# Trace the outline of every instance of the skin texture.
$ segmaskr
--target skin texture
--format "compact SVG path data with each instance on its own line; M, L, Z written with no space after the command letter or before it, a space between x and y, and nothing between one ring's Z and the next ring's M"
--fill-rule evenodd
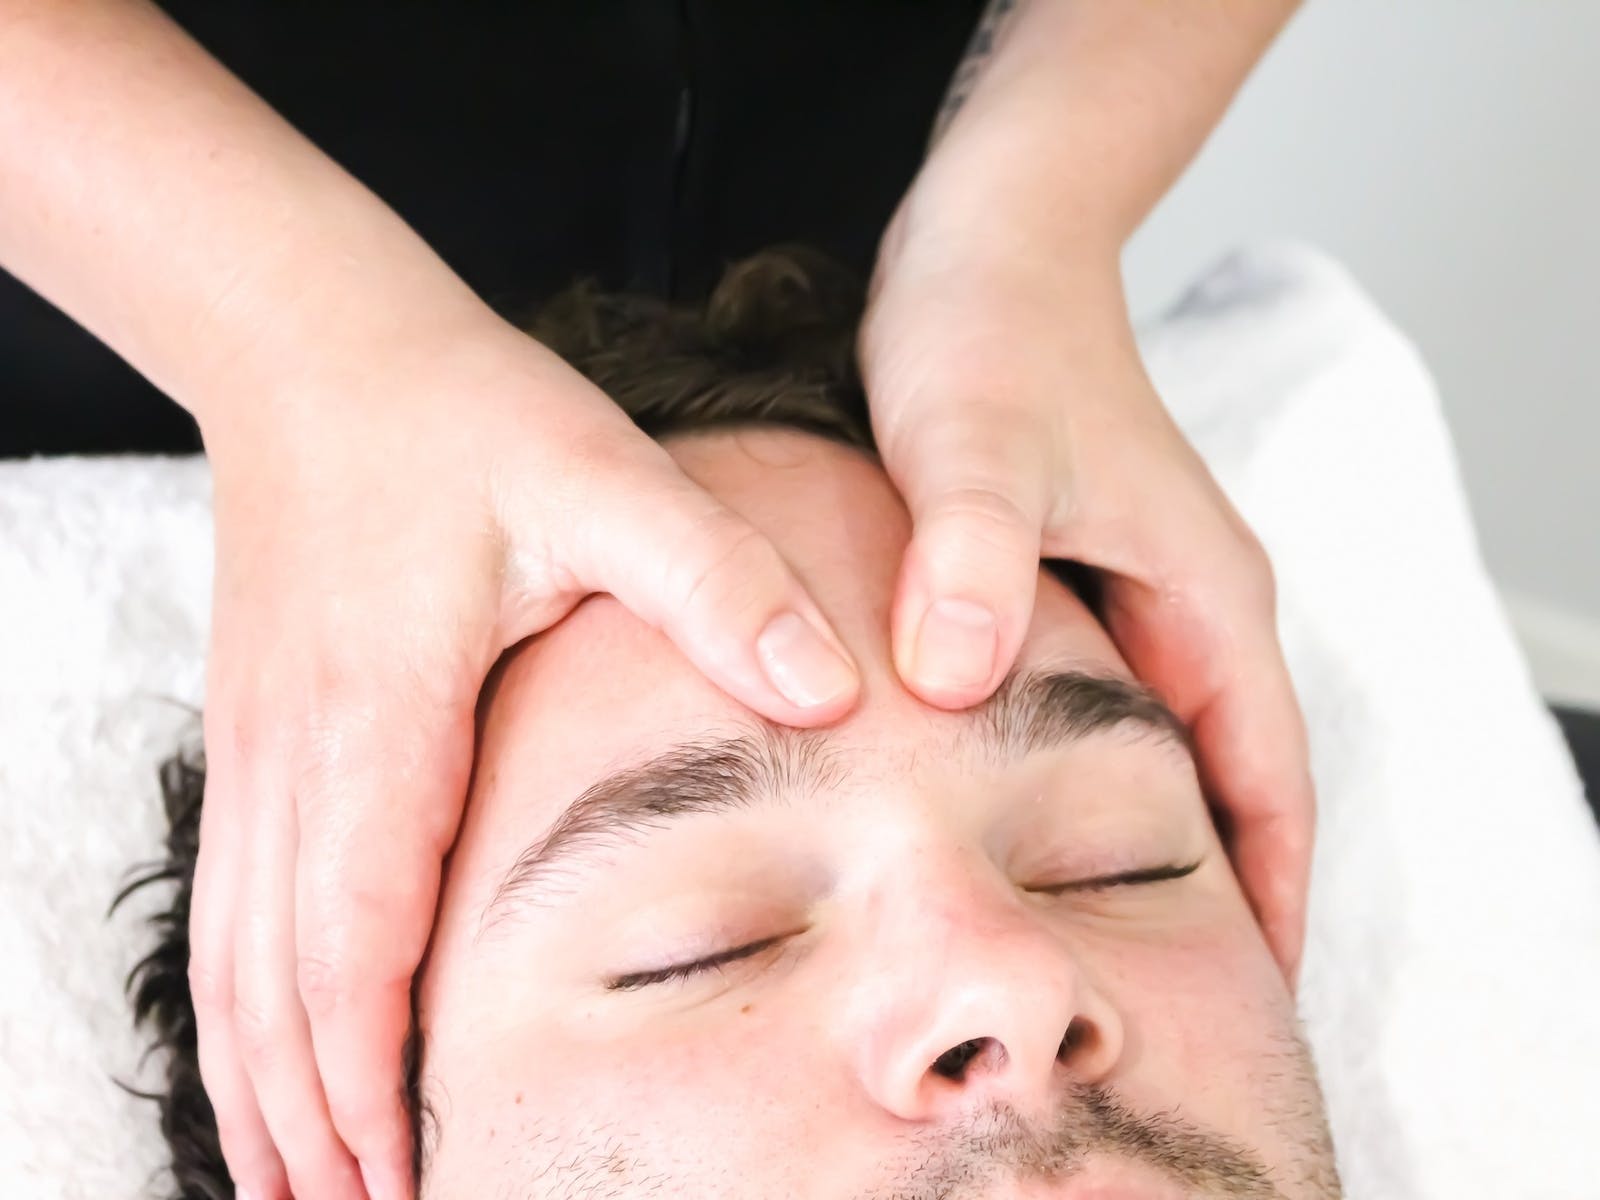
M839 719L859 696L856 668L773 546L688 480L584 381L491 313L389 208L315 148L144 0L0 0L0 263L89 329L197 417L215 473L218 563L206 706L208 794L191 934L201 1064L232 1173L254 1200L301 1196L395 1200L408 1194L409 1128L397 1096L413 975L430 933L439 867L462 812L478 691L498 654L603 591L663 633L726 695L773 719L804 727ZM1008 671L1027 630L1040 547L1111 571L1109 625L1126 658L1193 725L1212 792L1234 822L1239 871L1285 971L1298 959L1313 820L1304 745L1275 635L1267 561L1160 409L1133 351L1115 268L1121 242L1190 157L1291 7L1280 0L1201 0L1183 4L1032 0L985 27L929 158L884 240L861 350L875 426L891 477L909 500L917 526L887 619L902 679L927 702L951 709L982 701Z
M834 730L794 735L763 726L701 678L666 641L609 599L595 599L509 657L484 702L477 773L418 997L431 1158L423 1192L430 1197L694 1195L700 1197L1254 1196L1325 1197L1338 1194L1316 1086L1295 1030L1292 1001L1218 843L1185 748L1137 727L1120 727L1019 757L985 751L982 713L949 713L919 701L897 678L885 630L909 519L883 471L861 453L794 431L748 430L677 437L668 446L690 475L775 540L863 666L863 704ZM779 761L820 763L820 779L766 802L596 841L505 894L507 870L595 780L678 745L750 734ZM1128 679L1127 667L1080 601L1043 573L1019 659L1024 671L1066 668ZM692 978L616 991L617 980L775 936L769 949ZM1042 888L1135 868L1198 862L1191 876L1144 885L1050 896ZM932 1068L948 1051L976 1041L959 1080Z

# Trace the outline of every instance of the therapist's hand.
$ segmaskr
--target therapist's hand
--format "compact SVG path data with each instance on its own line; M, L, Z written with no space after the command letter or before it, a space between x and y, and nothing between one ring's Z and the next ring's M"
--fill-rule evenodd
M914 194L885 237L859 347L874 429L887 468L913 512L914 536L902 568L893 617L895 660L906 683L928 701L948 708L970 705L989 695L1010 668L1029 624L1040 556L1080 561L1104 573L1104 621L1134 671L1161 694L1193 731L1208 795L1220 814L1239 877L1283 970L1293 978L1302 944L1314 811L1304 728L1276 634L1273 577L1261 547L1169 417L1143 368L1125 310L1116 251L1047 244L997 222L946 221L938 208L918 210Z
M837 719L856 699L856 669L770 542L696 486L599 391L531 339L485 314L481 327L362 354L345 375L317 374L206 429L215 480L216 585L205 732L208 778L192 911L192 977L202 1071L233 1177L254 1200L351 1198L409 1196L409 1134L402 1098L401 1050L411 1017L411 980L431 933L442 860L462 812L474 746L474 707L487 671L505 648L555 622L587 594L607 591L667 636L716 683L759 713L794 726Z

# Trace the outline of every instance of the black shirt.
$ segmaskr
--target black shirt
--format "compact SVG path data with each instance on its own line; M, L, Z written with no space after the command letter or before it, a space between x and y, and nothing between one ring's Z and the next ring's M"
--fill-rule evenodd
M982 0L530 0L525 3L400 0L164 0L167 11L280 113L393 207L486 301L503 310L522 310L579 277L679 298L703 295L728 261L778 241L806 241L867 272L882 228L917 169L941 97L982 7ZM200 443L189 419L108 350L11 278L0 273L0 454L193 450Z

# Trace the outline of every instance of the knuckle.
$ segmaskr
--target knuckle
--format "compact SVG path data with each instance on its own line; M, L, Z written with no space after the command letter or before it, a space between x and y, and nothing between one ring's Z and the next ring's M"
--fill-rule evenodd
M1252 527L1244 523L1241 517L1237 523L1236 530L1238 541L1238 550L1241 561L1247 569L1259 575L1271 576L1272 572L1271 561L1265 546Z
M328 1098L331 1119L342 1140L360 1157L390 1150L404 1130L397 1102L398 1093L391 1099L387 1089L368 1087L364 1079L362 1085L355 1088L329 1087Z
M668 585L667 594L677 596L680 611L739 608L763 602L770 595L776 580L785 571L781 558L766 537L749 524L723 510L699 519L693 536L699 552L680 556L669 556L669 563L681 563L678 576Z
M1037 525L1014 498L995 488L980 486L969 486L945 493L930 512L931 523L939 537L953 539L991 554L1012 554L1021 550L1029 539L1038 540Z
M232 1007L233 1025L241 1056L257 1067L274 1061L281 1051L285 1042L283 1020L273 1006L260 1000L240 996L235 998Z
M277 1156L270 1140L258 1119L251 1119L237 1113L229 1105L213 1104L219 1142L230 1171L239 1178L269 1179L277 1169Z
M538 503L541 526L555 523L550 518L560 515L582 523L597 510L606 511L606 500L632 511L643 480L659 480L672 461L659 444L648 438L608 400L593 411L601 420L581 420L563 428L559 461L549 464ZM517 493L526 489L526 473L520 472L507 489ZM674 471L667 470L664 476L670 478Z
M232 1004L232 984L228 976L215 968L209 957L192 952L187 969L187 978L192 1001L197 1013L227 1010Z
M203 737L207 759L206 798L209 805L214 792L219 795L225 791L221 784L224 771L231 764L249 761L258 748L253 733L260 727L249 719L244 705L232 693L224 693L218 686L216 702L207 704L201 718Z
M641 437L635 427L608 403L582 410L582 418L564 425L561 444L561 465L567 473L578 477L585 490L593 490L598 487L613 487L625 493L634 483L642 452L653 457L653 443Z
M984 386L957 387L950 402L909 414L884 450L889 460L932 479L948 477L952 471L965 472L969 479L980 473L991 479L1006 479L1024 469L1041 469L1062 439L1058 412L1031 401L1032 390L989 378Z
M1277 576L1270 559L1261 543L1252 532L1246 554L1246 565L1244 575L1247 597L1260 611L1271 612L1276 610L1278 594Z
M1223 561L1231 563L1231 572L1241 600L1254 611L1269 612L1276 610L1277 582L1271 558L1264 544L1255 531L1236 510L1229 506L1224 511L1227 521L1226 544L1227 556Z
M303 952L297 957L296 978L300 995L308 1015L314 1019L324 1016L340 1007L351 990L352 976L345 957L325 952Z

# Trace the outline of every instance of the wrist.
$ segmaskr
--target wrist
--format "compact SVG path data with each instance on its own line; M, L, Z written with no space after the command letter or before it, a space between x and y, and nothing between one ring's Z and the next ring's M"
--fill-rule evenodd
M261 214L247 246L234 228L234 241L189 270L180 296L151 322L152 360L170 394L192 412L207 437L302 393L352 388L413 347L499 320L422 239L377 198L337 172L316 169L276 183L277 212Z
M897 211L880 244L876 268L876 290L897 278L924 287L939 281L1014 295L1033 295L1043 302L1085 315L1113 313L1125 321L1126 307L1121 270L1121 242L1097 230L1050 218L1049 213L1029 212L1025 205L984 208L920 194L913 187Z
M247 462L289 461L302 452L341 441L370 441L378 428L409 429L422 438L436 419L429 409L456 406L484 380L508 377L508 366L537 346L483 305L402 303L392 296L388 304L359 306L317 328L309 311L264 333L253 343L239 348L231 362L218 358L203 378L191 408L219 475Z
M910 247L940 246L946 255L965 266L981 263L1053 275L1080 288L1121 294L1121 253L1127 236L1123 227L1098 201L1083 197L1085 181L1063 182L1052 180L1043 170L996 172L946 161L936 171L931 161L904 197L880 244L879 269Z
M1040 120L1040 112L1060 112L1057 97L978 96L931 150L906 197L908 203L949 220L980 222L1024 232L1031 241L1062 245L1080 257L1091 254L1115 259L1148 207L1133 182L1138 173L1132 150L1113 154L1094 132L1069 119Z
M388 288L376 279L371 285L336 287L329 279L297 296L269 301L234 316L234 328L209 340L206 352L192 357L180 399L195 417L207 446L269 439L276 428L293 430L330 419L331 414L392 407L402 401L399 393L422 378L422 367L446 357L465 357L474 346L500 338L509 327L448 273L445 278L423 287L397 277Z

